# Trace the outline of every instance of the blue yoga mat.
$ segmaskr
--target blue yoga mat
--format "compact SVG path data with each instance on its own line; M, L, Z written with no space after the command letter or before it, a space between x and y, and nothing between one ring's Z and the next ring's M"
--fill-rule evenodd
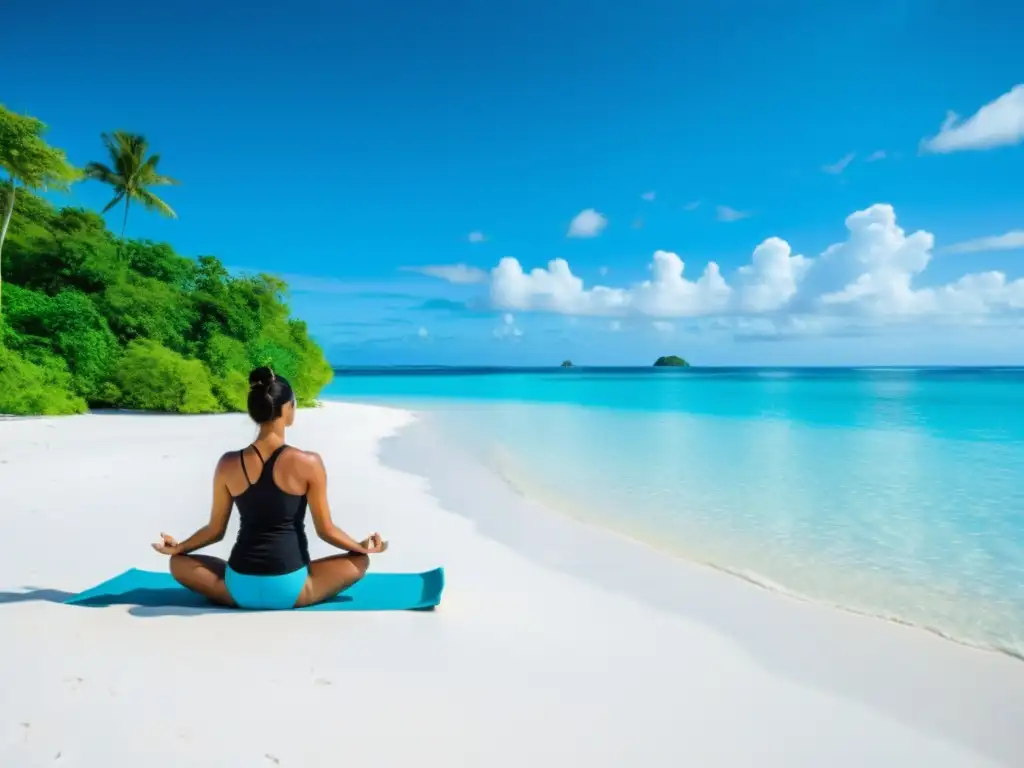
M416 610L430 609L439 604L444 584L443 568L438 568L424 573L368 574L359 582L329 601L296 610L317 611ZM169 573L131 569L65 600L66 604L95 607L115 605L127 605L153 607L185 607L208 608L216 604L179 585Z

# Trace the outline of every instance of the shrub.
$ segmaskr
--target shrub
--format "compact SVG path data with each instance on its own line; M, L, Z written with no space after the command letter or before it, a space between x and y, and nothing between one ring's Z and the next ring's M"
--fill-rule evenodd
M70 381L75 393L90 398L109 375L119 354L119 347L105 320L88 296L76 290L65 290L52 297L16 286L7 286L5 293L5 320L17 336L12 341L12 348L22 350L26 357L33 360L38 353L52 353L64 359L72 375Z
M212 389L216 398L225 410L243 412L247 411L247 400L250 387L247 375L233 369L222 376L215 376L212 381Z
M149 340L138 340L129 344L116 370L114 382L120 390L124 407L135 409L185 413L207 413L220 411L219 404L213 393L209 372L200 360L187 359L175 352Z
M207 339L201 350L201 357L207 364L211 372L215 375L222 376L231 371L246 373L250 370L249 359L245 344L238 340L220 333L213 332Z
M70 392L70 375L58 357L40 358L38 362L31 362L12 350L0 347L0 414L13 415L57 415L81 413L86 410L86 401Z
M189 303L179 290L153 278L131 275L129 279L108 287L100 301L102 309L113 331L122 343L127 343L139 338L152 340L179 352L185 352L185 339L195 318L194 313Z

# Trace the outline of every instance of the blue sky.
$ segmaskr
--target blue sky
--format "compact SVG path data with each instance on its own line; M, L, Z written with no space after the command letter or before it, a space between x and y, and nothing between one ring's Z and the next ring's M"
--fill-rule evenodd
M49 138L80 164L102 157L99 133L120 128L144 133L182 186L165 191L177 222L134 211L128 235L170 241L182 254L215 254L234 269L276 272L292 281L291 304L338 364L548 364L645 364L658 354L679 353L701 364L833 364L1024 363L1024 85L1024 58L1015 31L1024 28L1024 5L964 0L765 3L735 0L698 4L651 0L629 3L532 2L223 3L130 4L14 3L5 9L4 103L50 124ZM107 190L85 182L64 202L102 208Z

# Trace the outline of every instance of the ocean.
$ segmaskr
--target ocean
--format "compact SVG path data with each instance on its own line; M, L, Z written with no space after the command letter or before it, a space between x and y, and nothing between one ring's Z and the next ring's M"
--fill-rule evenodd
M396 405L418 411L451 446L485 463L522 493L556 510L645 542L665 552L713 566L772 589L870 615L923 627L959 642L1024 657L1024 369L458 369L340 369L324 397Z

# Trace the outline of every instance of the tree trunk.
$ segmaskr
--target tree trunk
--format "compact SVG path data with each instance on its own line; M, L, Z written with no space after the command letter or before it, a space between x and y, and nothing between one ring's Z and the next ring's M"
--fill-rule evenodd
M4 208L2 225L0 225L0 292L2 292L2 249L12 215L15 198L15 191L14 180L13 176L10 180ZM3 345L4 340L2 330L2 295L0 295L0 345Z
M130 198L126 192L125 199L125 208L122 227L121 238L122 242L124 239L125 231L128 217Z

